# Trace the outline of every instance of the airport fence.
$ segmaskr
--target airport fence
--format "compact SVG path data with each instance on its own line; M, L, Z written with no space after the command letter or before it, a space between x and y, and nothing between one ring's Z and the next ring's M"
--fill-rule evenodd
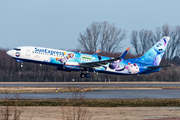
M59 78L53 77L55 78L51 78L45 77L47 78L43 78L35 77L37 78L23 77L16 78L8 77L0 77L0 82L180 82L180 78L178 79L159 79L151 78L153 79L143 78L135 78L129 77L131 78L126 77L120 78L98 78L100 79L94 78L85 78L73 79L75 78L70 79L65 77L63 78Z

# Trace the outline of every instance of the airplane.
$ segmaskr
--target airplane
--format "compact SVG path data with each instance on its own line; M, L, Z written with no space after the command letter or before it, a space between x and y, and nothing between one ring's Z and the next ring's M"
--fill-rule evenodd
M159 66L164 53L168 43L171 37L165 36L157 42L154 46L143 55L141 57L129 59L125 59L125 57L129 49L129 48L125 50L126 51L119 56L120 57L115 58L107 57L98 55L99 50L95 53L92 55L79 52L74 52L63 50L52 49L48 48L31 46L27 46L17 47L12 50L7 51L7 55L8 55L13 58L17 61L23 63L23 61L37 63L41 65L44 64L51 65L55 66L55 69L58 70L70 72L73 71L81 71L80 77L83 78L89 78L90 76L89 72L100 73L104 73L120 75L134 75L147 74L160 71L161 68L170 66L172 65L169 65ZM21 67L23 67L23 64L21 64Z

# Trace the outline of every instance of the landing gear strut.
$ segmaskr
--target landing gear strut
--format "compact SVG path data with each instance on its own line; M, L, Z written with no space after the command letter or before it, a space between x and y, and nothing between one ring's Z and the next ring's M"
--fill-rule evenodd
M90 76L90 75L87 70L87 73L83 73L83 70L82 73L80 75L81 78L86 78L84 77L89 78Z
M21 69L23 67L23 63L21 63Z

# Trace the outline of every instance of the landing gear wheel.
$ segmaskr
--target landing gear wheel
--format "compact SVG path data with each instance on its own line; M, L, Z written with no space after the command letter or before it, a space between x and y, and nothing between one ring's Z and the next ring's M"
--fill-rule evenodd
M87 73L85 74L86 78L89 78L91 76L89 75L91 74Z
M82 72L80 75L81 78L84 78L85 76L84 72L83 74Z

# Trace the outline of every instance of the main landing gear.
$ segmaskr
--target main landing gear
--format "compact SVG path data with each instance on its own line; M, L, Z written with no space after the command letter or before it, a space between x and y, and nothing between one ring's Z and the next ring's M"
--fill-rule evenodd
M90 75L87 70L87 73L83 73L83 70L82 73L80 75L81 78L86 78L84 77L89 78L90 76Z

